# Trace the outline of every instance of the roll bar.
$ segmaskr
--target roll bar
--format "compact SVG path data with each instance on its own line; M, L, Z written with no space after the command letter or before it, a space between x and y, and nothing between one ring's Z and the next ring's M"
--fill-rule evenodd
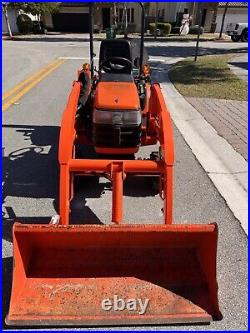
M91 79L94 75L94 59L93 42L93 28L94 24L93 19L93 7L94 3L89 3L89 24L90 42L90 55L91 73Z
M91 77L93 77L94 73L94 60L93 41L93 28L94 24L93 19L93 10L94 2L90 2L89 5L89 23L90 43L90 53L91 73ZM143 67L144 47L144 42L145 22L145 10L144 6L142 2L138 2L142 10L141 21L141 34L140 53L140 60L139 64L140 68L140 75L142 75L143 71Z
M140 75L142 75L143 71L143 64L144 48L144 40L145 24L145 9L142 3L143 2L139 2L139 6L140 5L142 10L141 21L141 37L140 54Z

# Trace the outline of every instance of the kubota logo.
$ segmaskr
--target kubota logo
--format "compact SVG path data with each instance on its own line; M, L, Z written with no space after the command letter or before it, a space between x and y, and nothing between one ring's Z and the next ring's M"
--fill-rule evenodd
M102 300L101 305L102 309L106 311L112 311L110 310L119 311L127 310L130 311L137 311L141 315L145 314L146 311L149 303L149 299L145 299L144 303L141 298L136 299L132 298L125 300L117 295L114 295L113 299L108 298Z

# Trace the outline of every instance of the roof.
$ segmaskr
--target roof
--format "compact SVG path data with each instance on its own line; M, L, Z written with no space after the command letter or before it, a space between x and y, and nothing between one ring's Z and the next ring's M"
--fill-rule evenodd
M239 8L247 8L248 6L248 2L228 2L228 7ZM225 6L227 2L219 2L219 7L225 7Z

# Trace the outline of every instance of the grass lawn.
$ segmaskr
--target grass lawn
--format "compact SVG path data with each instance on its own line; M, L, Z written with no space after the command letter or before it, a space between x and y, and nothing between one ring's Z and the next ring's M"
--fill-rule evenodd
M247 82L240 79L231 71L227 63L236 54L225 54L221 55L216 55L202 56L198 57L197 62L194 62L194 58L187 59L183 61L179 62L172 66L169 73L170 80L171 80L177 89L183 96L192 97L203 97L238 100L247 100L248 90Z

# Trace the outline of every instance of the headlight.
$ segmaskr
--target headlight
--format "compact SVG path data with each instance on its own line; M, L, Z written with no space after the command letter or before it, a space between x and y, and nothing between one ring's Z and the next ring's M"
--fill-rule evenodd
M97 110L95 109L93 113L93 122L96 124L106 124L127 125L140 125L141 123L141 112L139 111L125 111L127 110L121 111L105 111Z

